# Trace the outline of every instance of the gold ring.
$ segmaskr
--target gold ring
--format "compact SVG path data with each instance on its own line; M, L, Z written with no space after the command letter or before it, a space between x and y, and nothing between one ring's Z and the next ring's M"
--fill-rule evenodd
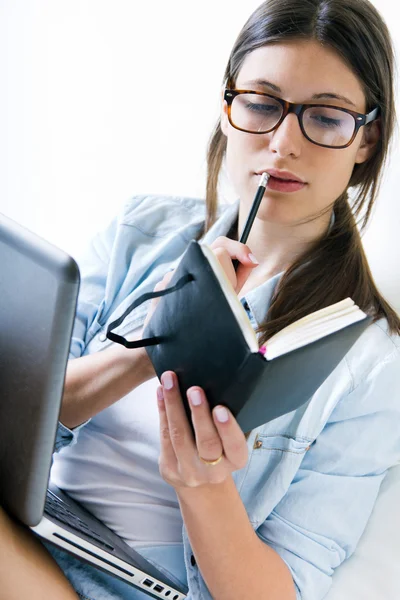
M218 464L222 459L224 457L224 453L222 452L221 456L215 460L207 460L203 458L199 455L200 460L204 463L209 466L213 466Z

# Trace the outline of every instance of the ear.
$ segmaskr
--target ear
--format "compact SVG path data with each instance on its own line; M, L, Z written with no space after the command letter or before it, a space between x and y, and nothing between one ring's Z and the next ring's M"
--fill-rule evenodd
M381 132L381 122L379 118L363 128L363 135L362 140L356 155L355 163L362 163L369 159L372 155L374 151L375 147L377 143L380 138Z
M228 107L227 103L224 99L224 87L221 92L221 129L224 135L227 136L228 134L229 128L228 111Z

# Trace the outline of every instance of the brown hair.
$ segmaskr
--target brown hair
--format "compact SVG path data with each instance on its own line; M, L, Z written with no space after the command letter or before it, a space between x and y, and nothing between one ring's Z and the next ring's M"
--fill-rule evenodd
M257 330L260 344L265 342L278 331L305 315L339 301L349 296L365 312L373 317L373 322L383 317L387 319L390 333L400 333L400 319L393 309L377 290L362 245L357 218L363 213L361 234L365 229L379 190L383 168L386 162L395 122L395 112L393 83L394 57L389 31L381 16L368 0L266 0L249 18L236 40L225 71L224 82L234 86L245 57L255 49L273 42L301 39L316 40L335 50L356 75L364 88L367 113L376 106L380 107L380 138L371 157L363 163L355 165L347 188L334 202L335 222L330 231L316 241L311 249L301 255L284 273L272 299L266 318ZM204 232L208 231L215 221L218 202L218 182L226 150L226 138L222 132L219 119L210 138L207 155L206 219ZM354 198L350 200L348 190L351 186L355 188Z

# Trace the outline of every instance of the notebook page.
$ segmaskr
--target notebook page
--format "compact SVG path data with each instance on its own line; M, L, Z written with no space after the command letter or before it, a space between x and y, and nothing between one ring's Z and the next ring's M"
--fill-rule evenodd
M248 345L250 350L253 352L258 352L259 347L256 335L251 324L246 312L224 270L210 247L205 244L199 244L212 269L220 284L221 288L225 295L227 300Z
M317 311L289 325L277 333L270 339L270 343L279 341L283 338L289 340L291 336L307 334L310 330L317 331L321 331L322 335L330 330L330 323L335 319L342 316L356 314L360 310L357 305L356 306L352 300L352 304L353 305L338 311L330 311L329 309L336 305L332 305L321 311ZM322 315L317 319L310 319L311 316L317 314L317 312Z
M277 357L309 344L330 334L340 330L351 324L364 319L367 315L359 309L350 314L340 315L330 320L330 327L323 330L316 328L300 333L291 335L287 338L282 338L279 340L271 343L272 338L266 343L267 349L265 356L266 360L271 360Z
M286 327L276 334L276 336L281 335L285 332L289 332L299 328L311 322L317 321L317 320L326 316L330 317L329 316L340 311L356 306L354 302L350 297L322 309L316 311L299 319L293 323Z

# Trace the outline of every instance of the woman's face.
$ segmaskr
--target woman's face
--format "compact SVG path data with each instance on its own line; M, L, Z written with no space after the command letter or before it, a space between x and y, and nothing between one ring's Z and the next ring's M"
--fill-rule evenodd
M226 164L230 178L243 205L251 205L260 177L257 173L274 169L289 171L307 184L302 189L292 192L273 191L267 188L258 213L258 218L283 225L295 224L307 217L311 217L333 203L346 188L355 164L365 161L371 153L377 133L377 126L371 127L371 133L365 136L365 127L361 127L354 141L347 149L333 149L317 146L306 139L301 132L297 116L291 112L277 129L269 133L257 135L240 131L230 125L227 115L227 104L223 102L221 125L223 133L227 136ZM366 102L360 82L350 69L334 51L314 41L290 41L264 46L255 50L246 57L237 78L235 89L246 89L268 93L294 103L319 103L346 108L362 113L366 111ZM263 80L270 84L253 83L255 80Z

